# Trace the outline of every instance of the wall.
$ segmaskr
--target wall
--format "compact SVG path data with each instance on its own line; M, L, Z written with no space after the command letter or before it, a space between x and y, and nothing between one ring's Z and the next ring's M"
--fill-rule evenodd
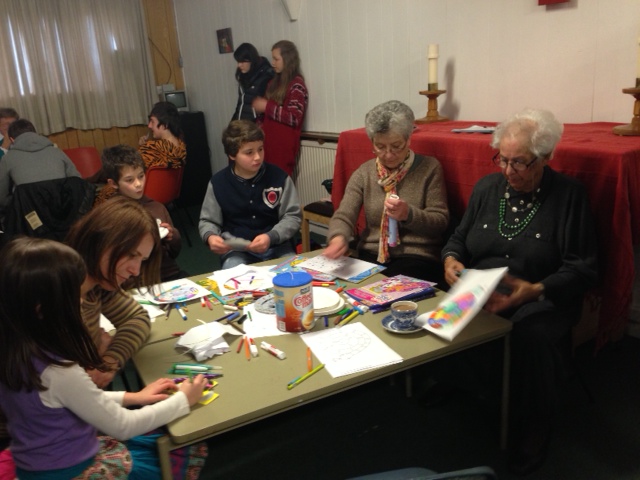
M281 0L174 0L178 35L191 107L205 112L215 170L227 163L218 142L221 130L230 119L237 97L233 78L236 64L231 54L218 54L216 29L232 28L234 47L245 41L253 44L269 59L271 45L282 38L294 41L300 50L303 70L310 90L310 103L305 130L336 132L362 126L364 115L372 106L392 98L402 100L412 107L419 118L425 116L427 101L418 92L427 88L427 44L440 44L439 86L448 92L440 98L440 113L456 119L499 121L512 112L527 106L549 108L564 122L614 121L629 123L633 113L633 98L621 93L621 89L635 86L640 10L640 0L572 0L568 3L544 7L531 0L300 0L299 20L289 21Z

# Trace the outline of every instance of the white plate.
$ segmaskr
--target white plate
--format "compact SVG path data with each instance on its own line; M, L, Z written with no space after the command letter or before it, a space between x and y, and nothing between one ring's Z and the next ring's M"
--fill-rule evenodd
M313 287L312 291L313 293L313 299L314 315L317 316L329 315L339 311L344 307L344 301L340 295L333 290L325 287Z

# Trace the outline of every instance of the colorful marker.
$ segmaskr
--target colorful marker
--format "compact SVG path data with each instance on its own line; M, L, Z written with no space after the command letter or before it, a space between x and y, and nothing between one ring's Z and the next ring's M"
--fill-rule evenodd
M319 365L315 367L315 368L303 375L295 379L288 383L287 388L289 390L290 390L311 376L319 371L323 368L324 368L324 364L319 364Z
M186 321L187 320L187 316L186 315L182 309L182 307L181 309L177 303L174 305L176 309L179 313L183 319L184 320Z
M355 311L352 313L347 317L341 321L339 322L337 326L340 327L348 323L354 318L355 318L360 314L356 311Z
M222 297L215 293L216 292L210 291L211 295L219 301L222 305L226 305L226 302Z

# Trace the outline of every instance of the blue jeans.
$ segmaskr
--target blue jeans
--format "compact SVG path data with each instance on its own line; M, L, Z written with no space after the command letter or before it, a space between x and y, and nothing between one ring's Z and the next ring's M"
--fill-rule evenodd
M226 269L234 267L241 264L250 264L272 259L295 255L295 252L290 241L287 241L270 248L265 252L261 254L251 252L231 251L221 256L222 269Z

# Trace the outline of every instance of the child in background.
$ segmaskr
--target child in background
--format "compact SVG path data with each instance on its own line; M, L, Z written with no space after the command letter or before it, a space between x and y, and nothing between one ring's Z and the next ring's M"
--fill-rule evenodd
M265 163L263 150L264 134L256 124L247 120L235 120L230 123L223 133L222 140L225 152L232 163L213 176L208 186L200 215L199 230L201 237L213 252L222 256L222 268L227 269L242 264L248 264L295 254L291 239L299 230L301 223L301 210L297 192L291 178L282 170L274 165Z
M125 446L113 438L96 436L98 431L122 440L141 434L187 414L192 406L200 399L206 382L202 375L196 376L192 382L183 382L178 389L170 379L159 379L138 392L104 392L97 387L85 371L91 369L106 370L95 344L87 331L80 313L82 286L86 276L86 268L81 256L68 246L49 240L25 237L11 241L0 253L0 403L9 420L8 427L12 438L10 447L20 479L89 477L92 473L101 478L125 478L131 469L131 458ZM142 409L132 410L124 408L131 405L145 405ZM173 396L164 392L178 390Z
M179 168L184 167L186 160L186 146L183 140L183 133L180 124L179 112L176 106L169 102L157 102L150 112L148 125L149 133L139 138L139 149L146 167L156 166L168 168Z
M307 107L309 95L300 67L300 58L295 43L285 40L281 40L272 46L272 65L276 74L269 83L264 97L256 97L253 101L252 105L256 112L265 115L262 124L266 138L264 144L266 161L282 168L288 174L292 176L300 146L300 137L304 118Z
M274 75L274 71L267 59L260 56L255 46L249 43L243 43L237 47L233 54L237 63L237 67L235 75L238 85L238 97L236 109L231 120L237 120L244 119L254 121L259 120L259 116L252 106L253 99L258 96L264 96L267 85Z
M146 178L145 173L145 165L140 154L132 147L125 145L118 145L113 147L105 148L102 154L102 172L107 184L100 192L96 199L95 206L118 194L138 201L158 221L161 228L162 246L161 281L167 281L182 278L189 276L186 272L181 271L176 261L181 249L181 237L179 232L173 225L171 217L164 205L143 195Z

